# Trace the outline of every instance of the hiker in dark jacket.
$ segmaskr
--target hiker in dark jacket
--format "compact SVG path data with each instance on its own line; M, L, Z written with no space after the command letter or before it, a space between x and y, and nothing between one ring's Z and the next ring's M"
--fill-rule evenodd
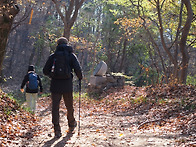
M55 137L61 137L61 130L59 122L59 107L61 98L63 97L65 105L67 109L67 115L69 130L69 132L72 132L77 125L76 121L74 117L73 98L73 76L72 72L74 71L79 80L83 79L82 71L78 60L76 56L73 52L73 51L72 47L67 45L68 41L66 38L62 37L58 39L55 53L50 55L43 69L43 73L47 76L51 78L51 83L50 88L52 99L52 122L54 126ZM51 76L51 72L54 61L55 54L62 53L64 52L69 55L69 65L71 69L70 74L71 72L71 77L67 79L56 79Z
M35 113L36 107L36 103L38 96L39 86L40 88L40 92L44 91L43 90L41 80L39 76L39 74L38 76L35 72L34 66L32 65L31 64L28 68L28 73L25 75L21 85L21 92L24 92L24 89L23 89L26 84L26 97L27 105L33 113ZM31 89L31 87L29 87L29 76L30 74L34 74L36 79L35 80L37 81L34 81L36 85L36 88Z

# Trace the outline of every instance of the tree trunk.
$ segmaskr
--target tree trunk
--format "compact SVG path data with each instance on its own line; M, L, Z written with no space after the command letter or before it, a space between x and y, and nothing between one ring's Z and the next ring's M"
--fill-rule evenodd
M156 1L156 5L158 14L159 30L161 39L161 43L163 47L163 48L167 54L170 60L174 66L173 67L173 73L174 74L170 75L170 78L174 80L174 79L178 79L177 74L178 64L176 59L175 61L174 55L173 57L172 53L169 48L166 44L164 37L164 31L162 19L161 12L161 8L160 1L158 0Z
M61 7L61 3L57 0L51 0L54 2L56 9L64 24L64 31L63 36L67 38L69 40L71 29L74 24L75 20L76 21L78 14L79 10L84 2L86 0L70 0L69 5L67 8L64 4L63 6L64 10L62 11ZM65 14L62 13L65 12Z
M5 56L7 42L9 34L10 33L14 18L18 13L19 12L19 8L16 3L17 0L9 1L5 0L1 0L0 3L0 74L2 70L2 65L4 58L4 54Z
M72 30L64 26L64 32L63 36L69 40L70 36L71 31L70 33L70 31Z
M179 45L180 43L180 50L182 54L182 62L181 71L180 80L184 85L186 82L186 81L188 69L189 56L188 51L186 47L186 42L187 38L191 25L191 24L193 17L193 13L191 5L190 0L183 0L181 1L185 4L187 11L187 17L186 22L183 29L182 34L182 35Z
M126 52L127 40L125 36L123 43L123 49L121 61L119 69L119 72L122 72L124 64L125 56Z
M111 38L108 38L108 44L106 48L106 52L107 58L106 62L109 70L113 69L112 68L112 59L111 46Z
M178 59L179 47L178 40L180 33L180 29L182 25L182 17L183 7L183 3L181 3L179 16L179 20L178 27L176 33L175 42L174 40L175 45L174 58L175 62L178 64ZM176 76L179 82L179 65L177 65L174 69L174 73L173 71L174 75L175 78Z

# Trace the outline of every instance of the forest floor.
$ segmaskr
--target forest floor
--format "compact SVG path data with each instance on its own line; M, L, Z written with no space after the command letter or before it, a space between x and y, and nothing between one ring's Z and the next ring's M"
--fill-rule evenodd
M25 111L25 112L16 105L14 101L10 100L9 105L2 105L3 101L7 102L7 95L1 92L1 116L0 141L0 147L8 146L33 147L65 147L63 146L74 147L110 147L108 146L117 147L142 147L146 146L153 147L168 147L179 146L196 147L196 91L195 87L179 85L173 86L166 85L161 87L139 87L127 86L122 89L117 89L113 88L103 93L99 99L89 99L83 94L81 98L81 107L80 111L81 115L80 120L80 133L78 133L78 126L75 130L75 133L71 134L67 133L68 128L66 114L66 108L61 100L60 115L60 123L62 131L62 137L58 139L54 138L54 134L51 119L51 101L50 97L40 97L37 104L37 111L35 116ZM78 121L78 97L76 94L74 97L75 116ZM13 114L10 110L15 111Z

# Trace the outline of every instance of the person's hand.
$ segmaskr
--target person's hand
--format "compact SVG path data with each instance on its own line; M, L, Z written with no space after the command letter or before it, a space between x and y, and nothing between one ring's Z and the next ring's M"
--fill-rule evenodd
M23 94L24 90L24 89L20 89L20 90Z

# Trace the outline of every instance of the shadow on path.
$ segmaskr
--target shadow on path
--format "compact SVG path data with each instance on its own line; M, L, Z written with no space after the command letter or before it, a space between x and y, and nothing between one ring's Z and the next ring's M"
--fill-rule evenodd
M45 107L45 109L40 111L38 116L40 117L41 115L42 117L45 116L52 114L51 113L52 107L52 103L50 103L46 109Z
M42 147L52 147L50 146L59 147L63 147L67 144L68 140L70 140L73 135L72 133L67 133L67 135L65 137L61 138L57 138L55 137L50 140L46 142L45 143ZM60 140L56 143L56 142L58 139L62 139Z
M58 138L54 138L56 137L53 138L45 143L42 147L50 147L54 142L58 140Z
M68 139L69 141L73 135L72 133L66 133L68 134L64 137L63 138L60 142L59 142L53 147L64 147L67 143Z

